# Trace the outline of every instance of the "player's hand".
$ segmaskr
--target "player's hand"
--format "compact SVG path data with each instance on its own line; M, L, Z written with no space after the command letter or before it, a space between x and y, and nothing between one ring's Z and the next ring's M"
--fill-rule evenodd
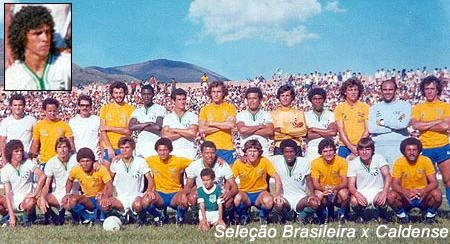
M185 208L189 207L187 196L187 195L182 193L180 194L180 198L179 200L181 205Z
M114 159L115 155L116 156L114 151L112 147L108 148L107 147L108 156L110 160Z
M274 130L274 132L281 133L281 127L275 127Z
M149 190L145 192L144 197L149 199L154 200L156 199L156 195L154 191Z
M314 195L310 195L309 197L308 195L307 202L313 205L319 205L320 203L320 201L318 197Z
M283 204L285 202L284 198L279 195L276 195L274 198L274 203L277 204Z
M216 163L221 167L228 162L225 161L225 160L219 157L217 157Z
M41 212L44 214L46 213L48 208L49 208L48 202L46 200L42 195L38 200L38 206Z
M387 197L387 192L385 191L381 191L378 195L376 199L375 198L375 202L378 206L382 206L385 205Z
M228 190L225 190L221 193L223 194L219 197L223 200L223 202L229 201L228 200L232 197L230 191Z
M356 194L354 195L359 205L366 207L367 207L368 203L366 199L360 192L356 192Z
M16 226L16 217L13 213L12 215L10 215L9 221L9 225L11 228L15 228Z
M100 201L104 198L105 194L103 192L99 192L99 194L98 192L95 198L96 198L96 200Z
M109 209L110 208L112 204L110 200L108 199L103 199L99 200L100 202L100 206L105 209Z

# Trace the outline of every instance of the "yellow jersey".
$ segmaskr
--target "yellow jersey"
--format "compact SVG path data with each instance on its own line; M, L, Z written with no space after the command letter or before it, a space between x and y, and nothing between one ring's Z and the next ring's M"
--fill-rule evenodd
M336 186L342 183L342 177L347 177L348 164L345 159L336 155L331 163L326 163L322 156L319 157L312 161L311 166L311 178L315 179L319 179L319 184L322 185Z
M224 102L219 105L212 103L206 105L200 109L199 116L199 121L222 122L226 121L227 118L231 117L235 117L237 113L235 106L227 102ZM217 148L223 150L233 150L234 146L232 138L232 130L220 130L220 131L207 135L205 139L206 140L214 142Z
M450 117L450 104L438 100L433 102L424 102L417 105L413 107L412 112L412 118L423 122L434 121L432 120L442 119ZM448 134L443 132L427 131L420 131L420 135L419 138L423 145L423 148L432 148L441 147L449 143L449 139Z
M86 197L95 197L98 193L102 191L106 183L112 179L108 171L104 166L100 166L99 170L95 171L91 174L84 172L81 166L76 166L70 170L69 177L70 180L78 180L83 192Z
M346 102L341 103L337 105L334 112L335 114L335 118L336 122L341 121L343 122L343 128L350 142L355 146L361 138L363 134L366 129L366 122L368 119L369 107L367 104L357 101L353 106ZM341 139L340 141L340 145L344 145Z
M37 122L33 129L33 134L32 139L40 141L40 149L39 156L40 154L39 162L44 165L48 160L57 154L55 148L56 140L60 137L64 136L68 138L73 137L73 133L69 125L65 122L61 120L55 122L45 119Z
M392 173L392 177L400 179L400 183L402 187L409 190L412 189L421 189L427 186L428 182L427 177L428 176L435 173L435 169L431 161L428 157L423 156L419 156L415 164L410 164L404 156L402 156L394 162L393 167Z
M115 103L109 103L100 108L100 118L105 121L105 125L108 126L127 128L130 119L133 111L134 111L135 107L126 103L122 105L118 105ZM120 138L124 136L124 135L117 133L108 131L107 136L113 148L114 149L118 149L118 142ZM105 146L107 145L102 145Z
M267 175L274 176L276 171L271 162L266 157L261 157L256 163L251 165L244 163L237 159L232 166L232 171L234 176L239 178L240 184L239 189L244 192L256 192L260 191L267 190L268 185L266 179Z
M162 161L159 156L151 156L146 158L147 165L149 166L153 175L156 190L165 193L170 193L179 192L182 188L182 184L181 180L185 169L193 160L185 158L171 155L167 161Z
M287 139L292 139L300 146L302 141L302 137L305 137L307 134L307 127L304 112L300 110L299 110L292 107L288 108L278 108L272 112L272 121L275 128L280 127L281 129L281 133L275 131L274 136L275 146L278 147L280 146L282 140Z

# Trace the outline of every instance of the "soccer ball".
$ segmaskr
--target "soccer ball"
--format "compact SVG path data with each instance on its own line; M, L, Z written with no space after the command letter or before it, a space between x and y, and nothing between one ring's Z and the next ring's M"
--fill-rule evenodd
M120 219L118 217L114 216L110 216L106 218L103 223L103 229L107 231L118 231L121 229L122 223Z

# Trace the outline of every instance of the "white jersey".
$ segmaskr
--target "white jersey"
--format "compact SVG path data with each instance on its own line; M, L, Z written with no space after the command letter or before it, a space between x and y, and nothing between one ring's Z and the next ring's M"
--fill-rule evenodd
M41 78L37 77L35 73L28 68L24 63L18 60L8 68L6 69L5 76L5 90L71 90L71 53L63 53L59 55L50 55L48 62L45 67Z
M266 111L261 109L254 115L250 112L249 113L248 109L240 112L236 115L236 123L242 122L247 126L254 126L262 124L264 125L267 124L272 123L272 117L270 113ZM261 143L263 151L263 155L267 156L268 154L269 156L269 148L271 144L271 142L269 138L258 135L252 135L245 137L241 135L240 134L242 148L246 141L254 139L258 140Z
M152 155L156 155L156 151L154 150L154 146L156 142L160 137L160 136L147 131L143 131L138 134L136 142L136 153L144 158ZM165 117L167 113L166 109L162 106L157 104L153 104L150 108L146 109L145 106L134 110L130 118L135 118L139 123L152 122L156 122L157 117Z
M74 143L77 150L78 150L84 147L90 148L98 159L99 145L100 118L96 115L92 115L87 118L82 118L78 113L76 116L69 120L69 125L73 131L74 139Z
M229 180L233 178L233 174L231 168L227 163L223 163L222 165L217 164L219 163L214 163L213 170L215 173L215 181L218 186L222 188L224 187L224 182L225 180ZM200 174L201 172L205 167L203 161L201 158L191 163L185 170L187 178L191 179L195 179L196 184L197 188L201 187L203 185Z
M286 163L283 155L277 155L269 157L276 171L280 177L282 182L283 196L302 195L306 194L307 190L306 180L306 176L310 174L310 162L304 157L297 157L292 169L289 169Z
M30 148L32 139L32 133L33 127L37 120L33 117L27 115L22 118L18 120L13 118L12 116L8 116L8 117L1 121L0 128L0 136L6 137L6 143L13 139L16 139L22 141L25 151L28 152Z
M358 192L363 192L372 190L376 190L380 191L383 189L384 183L383 177L381 173L381 168L388 165L384 157L379 154L374 154L369 168L368 168L361 162L360 157L358 157L350 161L349 162L347 177L356 177L356 184Z
M318 115L311 109L311 110L305 113L305 117L306 123L308 128L314 127L315 128L323 129L327 129L330 124L334 122L335 122L335 117L333 112L324 109L320 116L316 116ZM323 138L315 138L317 139L310 140L308 141L307 146L306 154L305 156L311 161L315 159L321 155L318 152L318 145Z
M171 113L164 117L162 127L165 127L181 129L185 129L192 125L198 125L198 116L191 112L187 111L180 117L174 112ZM173 150L172 154L177 156L184 157L192 159L196 156L196 150L194 141L191 141L183 137L180 138L173 141L172 140Z
M11 185L13 196L25 196L33 192L33 181L34 171L38 165L30 160L27 160L19 166L19 169L14 168L10 163L6 164L1 170L1 177L2 183L10 183Z
M59 195L65 195L66 191L66 185L70 170L74 167L79 165L78 164L75 153L69 159L65 166L58 157L57 155L48 160L44 168L44 172L47 177L53 177L53 179L55 186L53 193ZM76 193L75 188L72 188L72 193Z
M133 157L131 162L127 167L122 159L112 162L110 169L113 174L115 174L113 184L115 187L118 197L129 196L138 196L143 189L144 185L144 175L151 171L144 158L138 157Z

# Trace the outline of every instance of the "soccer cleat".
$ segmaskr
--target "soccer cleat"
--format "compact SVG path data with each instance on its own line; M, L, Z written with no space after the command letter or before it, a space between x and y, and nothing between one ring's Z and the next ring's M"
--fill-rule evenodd
M340 224L345 224L346 222L346 218L344 214L340 214L342 215L339 215L338 219Z
M177 227L182 227L184 223L184 220L181 218L177 218L176 221L176 223L175 223Z
M285 215L281 213L278 213L276 214L277 218L277 223L280 224L284 224L286 223L286 219Z
M363 217L360 216L355 219L355 223L359 224L363 224L365 222L363 218Z
M409 218L406 214L406 216L402 217L397 216L397 222L402 224L406 224L409 223Z
M268 219L265 217L260 217L259 221L260 223L260 225L267 225L268 223Z
M243 215L239 217L239 224L241 225L245 225L249 224L249 216L247 215Z
M162 227L164 223L163 219L162 219L158 217L156 217L155 219L154 217L153 225L156 227Z

